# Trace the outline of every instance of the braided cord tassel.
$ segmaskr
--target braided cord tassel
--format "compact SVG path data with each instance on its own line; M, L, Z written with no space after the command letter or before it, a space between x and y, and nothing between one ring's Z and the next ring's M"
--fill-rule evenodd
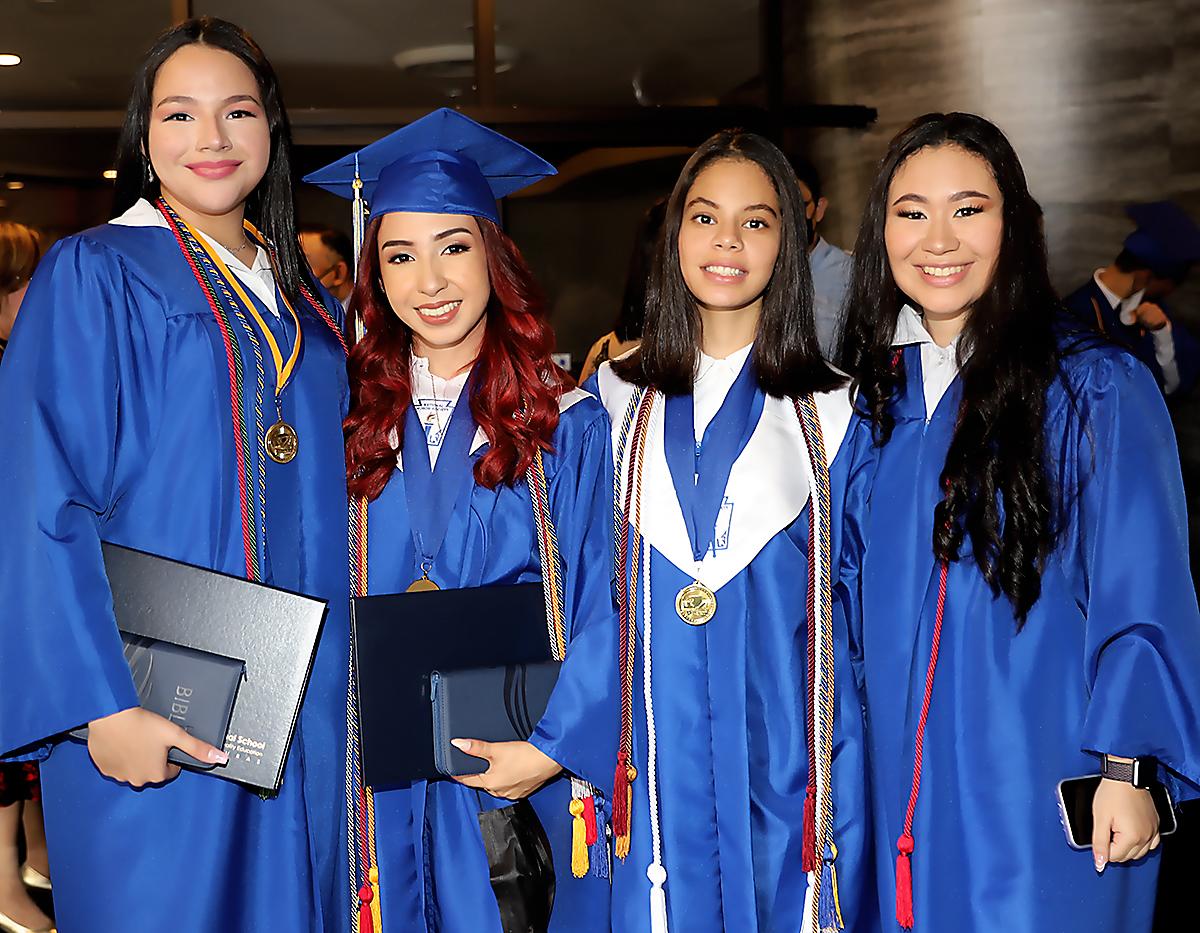
M361 748L357 704L357 679L354 647L351 643L347 698L347 737L346 780L349 858L351 890L357 892L357 902L352 912L351 927L357 927L359 933L382 933L381 903L375 834L375 821L373 793L363 782L361 767ZM361 497L352 501L349 508L350 574L351 594L356 597L366 596L368 592L367 500Z
M811 924L813 930L835 930L840 928L833 868L836 851L833 835L832 758L836 703L834 675L834 643L832 614L831 503L828 464L817 406L811 394L793 400L805 441L805 464L810 480L810 532L808 545L809 581L810 684L809 705L813 723L811 731L809 789L814 790L811 884L813 888Z

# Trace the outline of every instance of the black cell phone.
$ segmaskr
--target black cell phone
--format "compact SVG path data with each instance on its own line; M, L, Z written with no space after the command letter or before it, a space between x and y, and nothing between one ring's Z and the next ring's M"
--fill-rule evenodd
M1070 846L1079 850L1090 850L1092 846L1093 820L1093 799L1103 777L1097 774L1064 779L1056 786L1061 820ZM1159 835L1164 836L1174 833L1177 827L1176 816L1172 799L1166 785L1156 783L1149 789L1159 817Z

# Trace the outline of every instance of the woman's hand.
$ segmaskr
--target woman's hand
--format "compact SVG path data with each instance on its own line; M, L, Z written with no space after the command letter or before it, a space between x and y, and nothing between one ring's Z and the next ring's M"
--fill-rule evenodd
M454 778L465 786L484 790L492 796L515 800L527 797L562 771L561 766L528 742L514 741L493 743L469 739L452 739L451 744L465 753L486 760L490 765L487 771L481 774Z
M1096 871L1102 873L1107 863L1133 861L1141 858L1160 845L1158 814L1150 792L1121 781L1102 779L1093 799L1093 853Z
M179 774L180 766L167 762L167 754L173 746L204 763L226 764L229 758L223 751L191 735L179 726L156 714L139 707L135 707L89 722L88 750L94 764L103 775L138 788L171 780Z

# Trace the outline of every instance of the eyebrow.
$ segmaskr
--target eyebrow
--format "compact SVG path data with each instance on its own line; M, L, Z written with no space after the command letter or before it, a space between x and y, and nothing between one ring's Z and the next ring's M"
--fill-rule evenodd
M463 227L456 227L440 232L433 237L434 241L439 241L459 233L471 235L471 231L467 228ZM410 247L414 245L412 240L395 239L384 242L380 248L385 249L395 246L400 247Z
M154 106L159 107L169 103L177 103L186 104L195 103L196 99L192 97L184 95L174 95L163 98ZM249 101L261 106L257 98L252 95L246 94L228 96L222 103L226 105L231 103Z
M771 213L774 216L778 217L778 213L771 205L764 203L759 203L746 206L742 210L743 212L758 211L763 211ZM689 208L698 203L704 204L716 209L720 209L720 205L704 197L697 196L687 203L686 208Z
M975 198L991 201L990 195L974 190L965 190L956 192L950 195L947 200L952 202ZM926 197L913 193L908 193L898 198L893 202L893 206L904 201L911 201L919 203L929 203Z

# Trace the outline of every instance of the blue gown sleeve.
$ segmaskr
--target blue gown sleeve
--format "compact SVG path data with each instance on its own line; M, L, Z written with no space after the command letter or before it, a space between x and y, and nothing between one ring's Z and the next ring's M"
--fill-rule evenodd
M150 293L126 273L116 253L82 236L63 241L50 251L31 284L0 377L0 481L7 502L0 512L0 538L5 544L0 570L0 681L9 686L0 707L0 756L39 757L48 751L30 748L88 721L137 705L137 698L118 636L100 550L101 526L141 467L157 418L148 400L161 397L166 319L159 307L144 308Z
M878 458L869 421L856 414L852 418L845 443L850 446L841 521L838 564L833 582L835 619L846 640L846 649L860 698L864 688L864 675L862 665L862 628L861 569L867 541L867 523L870 493Z
M567 770L599 787L608 787L614 770L619 721L616 680L617 623L611 583L612 553L612 464L608 418L601 410L593 417L573 447L558 450L559 468L550 481L551 508L565 574L565 599L569 637L566 658L547 709L530 742Z
M848 428L845 473L836 461L830 475L835 489L845 483L838 543L840 556L834 577L835 683L837 706L834 735L832 787L835 811L834 836L839 853L836 862L840 905L846 930L856 933L872 933L881 929L875 886L872 815L868 781L864 677L860 572L866 545L867 514L871 486L878 458L869 423L854 415Z
M1082 750L1128 757L1154 756L1174 774L1167 779L1178 796L1193 797L1200 791L1200 619L1189 567L1186 507L1175 438L1164 402L1150 373L1130 356L1104 358L1091 366L1075 396L1076 426L1068 434L1075 477L1065 476L1061 489L1078 489L1073 503L1068 500L1067 543L1059 552L1081 563L1074 573L1085 626L1085 675L1089 696L1082 741Z

